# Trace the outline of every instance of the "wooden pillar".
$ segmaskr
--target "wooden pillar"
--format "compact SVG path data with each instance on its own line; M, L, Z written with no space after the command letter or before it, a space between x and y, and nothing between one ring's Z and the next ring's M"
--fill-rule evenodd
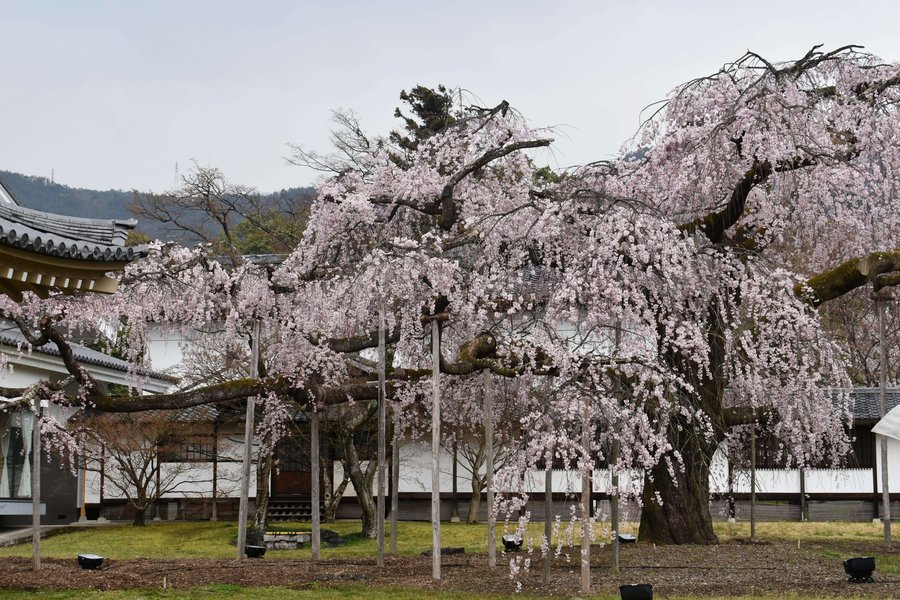
M458 446L455 440L452 447L453 462L452 469L452 489L451 493L452 497L451 512L450 521L454 523L460 522L458 506L459 501L458 498Z
M386 376L385 318L383 306L379 310L378 357L378 378L379 382L377 416L377 495L376 508L377 566L384 566L385 542L385 471L386 449L386 415L385 398L386 386L385 382Z
M255 397L248 397L247 402L245 420L245 428L239 514L237 548L237 559L245 559L245 553L247 530L247 524L249 508L249 486L255 413ZM258 372L260 331L260 321L255 320L251 336L251 378L258 378ZM259 495L259 490L257 490L257 498Z
M399 489L399 476L400 460L399 456L400 438L400 421L399 408L396 404L392 406L393 429L394 431L393 437L391 466L391 517L390 515L391 527L390 552L395 557L398 553L397 546L398 538Z
M32 473L31 477L32 499L32 506L33 570L36 572L41 570L40 546L41 542L41 517L40 512L41 490L41 441L40 422L42 414L41 401L36 399L33 425L32 430Z
M550 578L550 571L553 553L552 542L552 523L553 519L552 482L553 451L551 451L545 470L545 488L544 499L545 503L544 528L544 535L547 546L547 552L544 558L543 567L543 582L548 585Z
M734 492L734 468L732 460L728 458L728 469L727 474L728 482L728 513L729 519L735 519L736 515Z
M321 534L320 495L320 483L321 479L319 434L320 422L320 416L316 405L310 415L310 456L311 478L311 502L312 536L311 544L312 560L317 561L320 557Z
M591 493L592 487L591 483L590 458L590 397L586 394L584 398L582 420L583 418L582 443L583 465L581 498L582 502L581 555L581 593L590 594L590 563Z
M801 513L800 517L801 522L805 522L809 520L808 511L808 505L806 497L806 484L805 469L801 468L799 470L800 498L800 507Z
M608 464L611 468L611 483L612 493L610 497L610 507L611 527L613 531L612 546L612 565L615 572L619 572L620 566L619 562L620 556L620 543L619 536L620 532L619 511L619 480L617 467L620 453L620 440L612 431L613 437ZM620 321L616 321L614 332L614 352L618 356L621 347L622 329ZM617 404L621 404L622 388L620 377L616 375L614 379L614 384Z
M875 301L878 315L880 358L879 378L880 392L880 417L884 418L887 412L886 401L887 372L888 368L884 309L885 299L876 297ZM883 523L885 543L891 545L891 519L889 490L888 449L887 436L881 435L881 442L880 446L883 514Z
M79 518L79 522L83 523L87 521L86 510L86 496L87 486L86 482L87 476L87 454L82 454L81 459L82 465L81 470L80 494L81 498L81 502Z
M432 544L433 560L432 578L438 581L441 577L441 542L440 519L440 401L440 327L437 319L432 319L431 326L433 370L432 385L433 396L432 403L432 498L431 515L433 535Z
M620 443L617 437L612 440L612 447L609 461L612 466L611 486L612 490L610 498L610 507L611 527L614 533L612 540L612 565L615 572L619 572L620 568L620 543L619 539L620 529L619 500L619 477L616 468L619 456L620 448Z
M494 510L494 489L493 485L494 463L493 438L493 402L491 385L492 385L490 369L484 369L483 373L484 387L484 411L486 482L486 494L488 525L487 539L488 547L488 560L490 568L496 566L496 518Z
M751 541L755 541L756 537L756 516L755 512L756 504L756 425L755 414L753 419L750 441L750 488L750 537Z

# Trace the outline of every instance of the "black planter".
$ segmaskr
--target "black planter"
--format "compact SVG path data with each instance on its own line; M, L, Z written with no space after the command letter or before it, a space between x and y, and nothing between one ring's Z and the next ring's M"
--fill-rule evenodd
M875 561L874 557L855 557L844 561L844 568L849 577L848 581L854 583L873 582L872 574L875 569Z
M502 541L504 545L505 550L509 552L516 552L520 550L523 543L522 539L513 534L507 534L502 537Z
M265 555L266 551L266 546L249 545L245 545L245 555L249 558L261 558Z
M637 537L631 534L626 534L618 534L618 539L621 544L625 544L636 543Z
M620 595L622 600L652 600L653 596L653 586L650 584L634 584L620 586Z
M104 559L102 556L91 554L78 554L78 564L84 569L97 569L101 567Z

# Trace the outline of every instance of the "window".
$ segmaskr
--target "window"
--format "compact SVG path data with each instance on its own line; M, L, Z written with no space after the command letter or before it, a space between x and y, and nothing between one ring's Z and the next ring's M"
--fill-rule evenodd
M214 456L214 445L212 436L185 436L169 438L159 443L159 461L164 462L210 462Z

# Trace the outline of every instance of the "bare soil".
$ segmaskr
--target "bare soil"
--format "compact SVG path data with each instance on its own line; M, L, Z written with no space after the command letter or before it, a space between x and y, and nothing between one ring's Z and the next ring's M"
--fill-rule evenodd
M102 570L82 570L75 559L44 559L41 573L33 573L30 558L9 558L0 560L0 588L29 590L52 589L160 589L165 585L176 590L223 583L245 586L282 586L295 588L357 584L370 586L491 593L513 593L520 581L523 592L541 595L570 596L578 594L580 578L577 556L555 559L549 584L543 584L540 556L534 556L532 566L512 580L508 564L510 555L499 555L497 568L488 568L486 555L455 555L442 558L442 581L432 581L430 557L388 558L384 568L377 568L374 559L335 559L316 562L294 559L278 559L278 552L270 550L264 559L238 561L221 559L137 560L107 560ZM712 597L793 592L801 594L878 597L900 597L900 575L885 575L875 572L876 583L862 584L848 583L841 564L844 557L867 556L883 557L900 554L900 546L890 549L878 544L811 542L798 549L796 543L779 542L767 544L728 543L717 546L678 546L622 545L621 570L617 575L609 568L610 548L592 548L592 592L617 594L619 585L631 583L652 583L658 596L693 594Z

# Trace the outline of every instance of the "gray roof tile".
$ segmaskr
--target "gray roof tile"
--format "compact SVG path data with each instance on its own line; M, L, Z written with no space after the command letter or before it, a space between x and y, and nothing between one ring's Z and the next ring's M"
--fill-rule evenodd
M137 220L107 220L83 218L54 214L27 208L14 203L8 193L8 198L0 202L0 245L23 249L40 254L85 261L104 262L129 261L147 255L147 246L128 247L124 245L129 231L136 226ZM0 184L1 192L6 189Z
M854 420L857 422L877 422L880 418L880 389L876 387L856 387L851 390L851 396L854 402L853 410ZM888 387L886 391L886 398L887 412L900 404L900 388L896 387Z

